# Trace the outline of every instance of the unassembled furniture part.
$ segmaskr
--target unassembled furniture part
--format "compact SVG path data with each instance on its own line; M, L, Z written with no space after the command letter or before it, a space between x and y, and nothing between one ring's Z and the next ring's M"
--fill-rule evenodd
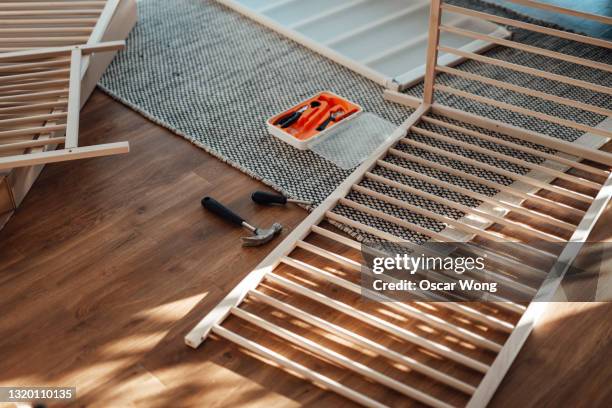
M83 67L83 57L96 52L113 52L123 47L124 41L72 47L62 47L39 50L21 51L0 54L0 170L91 157L129 152L129 146L127 142L114 143L83 147L78 147L81 75ZM53 149L58 145L64 145L63 149ZM42 151L32 151L31 148L42 148Z
M309 1L287 0L215 0L225 5L352 70L389 89L400 90L420 81L423 77L425 68L423 64L427 46L427 11L429 2L425 0L337 0L332 2L323 0ZM449 14L446 23L454 27L470 29L498 38L509 37L509 32L496 24L474 18ZM479 52L490 48L494 43L479 40L475 40L448 33L444 35L446 42L466 51ZM460 56L449 54L441 56L441 65L453 65L464 59Z
M137 20L135 0L105 0L83 1L59 0L50 2L39 1L25 2L0 2L0 52L12 52L22 50L52 48L61 46L92 45L102 41L124 40ZM99 55L86 56L83 71L82 102L84 103L94 87L101 74L113 58L114 52Z
M609 106L560 97L436 64L439 50L610 96L612 89L602 85L474 54L439 44L439 32L452 31L527 52L612 72L610 65L510 41L491 38L441 24L441 13L448 11L507 24L611 50L610 42L469 10L434 0L431 5L429 43L423 101L387 91L388 98L416 106L416 110L396 131L393 136L363 163L316 209L185 336L186 344L196 349L211 333L326 389L366 406L382 408L381 398L393 392L428 406L443 407L462 405L481 408L490 400L546 305L556 293L562 279L612 196L612 154L566 141L528 129L455 109L438 102L433 92L443 92L609 139L612 135L608 130L537 112L438 83L439 73L461 76L493 86L610 117ZM415 232L433 241L454 242L458 236L480 244L511 240L525 248L530 259L543 257L555 260L565 267L548 269L521 263L516 274L533 276L529 283L498 270L490 277L505 286L528 293L533 300L528 304L515 303L499 295L491 304L461 303L382 302L373 306L359 300L361 263L353 258L359 258L360 243L330 230L324 220L391 242L406 241L402 236L347 216L344 207L407 231ZM464 213L458 220L390 196L389 187ZM325 374L324 364L342 367L347 373L385 389L374 395L355 386L356 381L339 381ZM263 344L272 337L319 358L320 363L308 365L291 357L298 353L282 348L283 353ZM416 223L384 211L390 205L447 225L443 231L433 230L424 223ZM526 0L514 0L525 5L612 24L612 18L597 16ZM488 163L494 159L523 166L530 172L520 174ZM446 190L483 203L474 208L439 193ZM481 178L465 170L465 166L489 172L497 177ZM510 260L492 245L486 246L488 255ZM369 354L371 363L388 362L393 369L383 370L376 365L362 362ZM487 195L470 186L488 187L504 194ZM534 162L500 147L542 159ZM477 226L468 219L475 216L488 221ZM548 243L563 243L560 251L547 248ZM370 198L363 204L355 201L355 194ZM389 373L399 365L405 368L398 375ZM375 208L374 200L388 205ZM423 171L414 171L410 165L418 165ZM331 343L345 351L332 350ZM513 182L499 182L504 176Z
M100 30L104 31L104 24L100 25L98 20L106 20L107 25L120 0L69 1L60 0L58 1L24 1L20 2L4 1L0 3L0 16L3 28L1 32L2 38L0 52L11 52L20 50L37 49L88 43L95 31Z
M124 40L137 20L135 0L100 0L83 2L79 1L59 0L51 2L0 2L0 48L0 53L24 50L56 48L62 46L93 45L103 41ZM0 171L0 229L19 205L42 170L42 164ZM86 102L101 76L114 57L115 52L84 54L81 73L80 98L81 106ZM32 147L31 151L42 151L43 147ZM39 113L52 114L51 109Z

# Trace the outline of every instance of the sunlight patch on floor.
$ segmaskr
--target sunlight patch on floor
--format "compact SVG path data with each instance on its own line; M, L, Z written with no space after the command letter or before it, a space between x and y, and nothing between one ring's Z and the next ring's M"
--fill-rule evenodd
M209 292L203 292L203 293L166 303L140 312L135 315L135 317L143 318L158 322L174 323L182 318L208 295Z

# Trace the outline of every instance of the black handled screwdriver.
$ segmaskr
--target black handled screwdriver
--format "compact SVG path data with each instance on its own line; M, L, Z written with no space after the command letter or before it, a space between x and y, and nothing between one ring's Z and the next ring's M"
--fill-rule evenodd
M288 203L293 203L307 205L311 205L312 203L308 201L303 200L291 199L279 194L261 191L256 191L252 193L251 197L254 202L263 205L274 205L272 204L284 205Z
M338 111L331 113L328 117L316 130L320 132L326 129L328 125L332 122L335 122L340 116L344 114L344 111L340 110L339 110Z
M308 108L315 108L320 106L320 102L316 101L312 101L309 105L305 105L300 108L296 111L288 114L282 117L273 124L279 126L284 129L294 124Z

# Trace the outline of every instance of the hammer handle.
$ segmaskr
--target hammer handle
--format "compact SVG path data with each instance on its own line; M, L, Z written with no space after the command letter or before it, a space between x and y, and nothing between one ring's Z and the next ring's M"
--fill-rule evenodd
M208 210L226 220L230 222L239 226L243 226L244 219L211 197L204 197L201 202L203 207Z

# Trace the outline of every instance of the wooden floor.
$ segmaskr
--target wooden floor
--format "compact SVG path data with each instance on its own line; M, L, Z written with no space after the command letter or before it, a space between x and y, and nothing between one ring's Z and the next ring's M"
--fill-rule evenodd
M77 387L78 406L208 407L213 406L345 406L344 400L259 361L224 341L212 338L196 351L183 344L183 335L202 317L283 238L258 249L243 249L238 241L243 232L203 213L199 200L207 194L225 202L259 226L279 221L286 227L283 237L307 215L297 207L259 209L249 200L250 192L264 186L96 91L81 115L81 138L85 144L130 140L131 154L47 166L19 210L0 234L0 385L57 385ZM492 406L612 406L612 365L612 303L554 304L534 331L493 400ZM595 231L592 239L612 241L612 210L607 211Z

